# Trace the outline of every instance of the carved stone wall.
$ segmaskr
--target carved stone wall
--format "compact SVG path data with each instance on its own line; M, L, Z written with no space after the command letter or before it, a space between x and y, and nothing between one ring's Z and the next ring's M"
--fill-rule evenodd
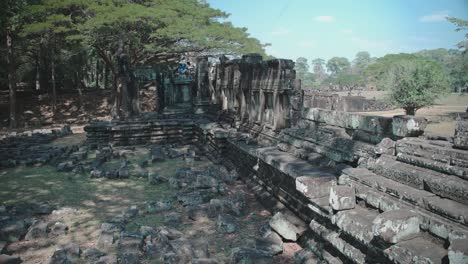
M208 101L212 104L219 104L222 110L231 114L239 124L250 125L257 124L274 131L289 127L298 121L302 100L302 93L299 80L295 80L294 61L278 59L264 61L260 55L250 54L238 59L229 60L223 56L218 64L207 67L206 59L200 59L197 71L197 101Z

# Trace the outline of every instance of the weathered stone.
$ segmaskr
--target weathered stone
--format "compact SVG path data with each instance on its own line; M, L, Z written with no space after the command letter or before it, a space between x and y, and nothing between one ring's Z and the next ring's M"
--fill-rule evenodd
M112 223L102 223L101 226L101 231L106 232L119 232L121 229L121 227Z
M107 254L101 251L96 248L89 248L85 250L84 250L82 255L84 259L89 260L93 260L95 261L102 257L106 255Z
M333 209L338 211L350 209L354 208L356 204L355 192L353 187L343 186L332 186L330 189L329 203L330 205Z
M17 221L13 220L8 220L0 222L0 239L6 241L18 241L27 231L27 226L25 222L26 221L20 220Z
M301 220L295 216L290 213L286 213L278 212L271 218L269 223L272 229L276 231L280 235L284 238L288 240L295 241L304 233L307 227L305 223Z
M466 120L458 120L456 124L454 138L454 147L459 149L468 150L468 121Z
M66 162L59 163L56 168L58 172L59 171L62 172L62 171L64 172L68 172L72 170L75 166L73 162L74 161L64 161Z
M381 140L379 144L376 145L375 153L380 155L383 154L391 155L395 155L396 146L396 142L392 140L389 138L385 138Z
M452 241L451 242L448 251L448 255L449 263L452 264L463 264L468 263L468 239L457 239Z
M118 244L118 256L120 260L120 263L125 264L136 264L140 263L139 258L139 252L143 245L143 238L141 235L137 234L122 232Z
M418 117L405 115L398 116L394 116L392 123L392 130L393 134L400 137L404 137L419 136L423 134L428 122L426 118L422 117Z
M232 249L230 257L230 263L235 264L247 263L264 264L271 264L272 262L272 256L266 252L255 249L239 247L237 248Z
M235 218L229 215L223 214L218 215L218 216L216 224L217 224L217 231L221 233L233 233L237 231L238 227L237 220L236 222Z
M296 178L296 189L310 199L324 197L329 195L330 191L331 184L335 177L314 177L302 176Z
M97 246L98 249L106 251L112 248L115 240L114 239L114 233L112 232L106 232L102 231L98 239Z
M44 222L40 221L31 226L28 231L28 232L25 237L25 240L30 240L42 238L46 238L47 236L47 232L48 224Z
M170 226L176 226L180 224L182 219L182 215L180 213L176 212L171 212L164 215L164 224Z
M207 258L196 258L192 259L192 260L191 264L216 264L220 263L215 259Z
M172 208L172 201L169 199L162 199L164 200L152 201L146 202L146 206L148 214L149 213L157 213L169 210Z
M112 256L104 256L99 258L94 264L117 264L118 262L118 260L116 256L110 255Z
M50 227L50 234L54 236L58 236L67 234L69 229L69 227L65 224L61 222L54 222L56 223L52 223L52 224Z
M309 250L307 249L301 249L295 253L295 264L318 264L319 262L319 260L316 255Z
M154 185L160 184L168 181L168 179L154 172L148 172L148 180L149 184Z
M211 200L215 195L211 190L200 190L191 192L183 193L179 193L177 196L178 201L182 203L185 206L194 206L200 204L205 203Z
M272 255L280 254L283 250L283 242L281 238L277 233L273 232L272 232L264 238L256 239L256 243L255 248L259 250L264 251Z
M382 213L374 219L372 228L374 236L378 236L379 237L386 242L394 244L404 240L412 239L419 234L419 227L420 223L419 218L417 213L413 211L403 210L393 210Z
M70 259L68 258L66 250L62 248L57 248L51 257L49 261L49 264L70 264L72 263Z
M123 212L123 216L126 218L132 218L138 215L138 209L136 205L133 205L127 209Z
M0 263L3 264L18 264L22 262L23 261L19 258L21 257L7 255L5 254L0 254Z

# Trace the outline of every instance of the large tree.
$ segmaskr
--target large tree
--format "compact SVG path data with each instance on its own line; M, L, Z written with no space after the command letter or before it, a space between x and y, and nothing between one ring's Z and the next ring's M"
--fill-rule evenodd
M32 35L41 32L47 32L54 36L61 35L64 42L77 44L95 50L102 61L113 77L114 105L112 113L114 117L128 117L138 114L137 94L132 72L136 65L148 63L154 63L172 60L181 54L203 52L232 53L241 53L255 52L264 55L263 47L257 39L249 37L245 28L235 28L230 23L222 21L229 16L221 11L210 7L205 1L191 0L103 0L99 1L89 0L42 0L39 4L31 6L28 10L30 15L33 19L25 28L24 33Z
M456 31L464 31L468 30L468 20L461 19L452 17L448 17L447 20L451 22L457 26ZM458 43L457 44L458 48L463 50L463 53L466 53L468 49L468 33L465 33L465 40Z
M327 61L327 68L332 74L336 74L335 75L344 71L350 67L350 63L347 58L343 57L334 57Z
M415 115L416 111L421 108L427 106L432 105L439 96L449 91L448 81L445 73L442 68L438 63L421 58L408 59L400 60L392 64L383 75L379 82L380 86L384 89L390 91L390 99L396 107L400 107L404 109L408 115Z
M360 73L369 65L371 61L371 57L369 52L365 51L362 51L357 53L353 62L355 70L356 73Z
M324 68L325 64L325 60L320 58L317 58L312 60L312 64L313 70L315 77L316 80L321 83L326 77L325 69Z
M302 86L305 87L309 87L313 86L314 77L312 73L310 72L309 71L309 65L307 59L303 57L300 57L296 59L295 68L297 74L298 80L299 78L302 82Z

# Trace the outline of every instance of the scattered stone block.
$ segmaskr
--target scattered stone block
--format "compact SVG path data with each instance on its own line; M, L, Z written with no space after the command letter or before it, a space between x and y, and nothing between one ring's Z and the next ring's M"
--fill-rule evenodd
M106 232L102 231L98 239L97 246L97 248L101 250L106 251L112 248L115 241L114 238L114 233L112 232Z
M49 227L50 229L50 234L54 236L58 236L67 234L69 227L65 224L61 222L55 222Z
M168 179L154 172L148 172L148 183L152 185L155 185L167 182L168 180Z
M113 232L120 232L121 229L122 228L114 224L110 223L102 223L101 226L101 231L110 233Z
M278 212L270 219L269 223L272 229L276 231L279 235L288 240L295 241L306 231L307 225L301 220L295 216L291 213L286 213Z
M405 210L399 209L401 210L393 210L385 212L379 215L374 219L372 229L374 235L379 237L386 242L394 244L406 240L411 239L415 237L419 234L420 229L419 227L420 223L419 218L417 213L413 211Z
M22 259L21 261L20 257L3 254L0 254L0 263L3 264L18 264L22 262Z
M315 254L311 251L307 249L302 249L298 251L297 251L294 256L295 258L295 263L298 264L315 264L319 263L319 260Z
M149 213L157 213L165 211L172 209L172 201L169 199L162 199L164 200L152 201L146 202L146 206L148 214Z
M468 120L461 120L456 123L454 138L454 147L459 149L468 150Z
M218 214L217 225L217 230L218 232L227 234L236 232L238 228L238 226L237 222L234 217L224 214L220 214L219 216Z
M353 187L345 186L332 186L330 189L329 203L332 208L333 209L337 211L352 209L355 207L356 203L355 191Z
M104 256L107 254L101 251L96 248L92 247L94 248L89 248L83 251L82 257L87 260L94 260L96 261L103 256Z
M448 249L448 253L449 263L452 264L464 264L468 263L468 239L464 238L466 239L456 239L452 241L451 241L450 245Z
M138 215L138 209L136 205L132 205L132 206L123 212L123 216L126 218L132 218Z
M104 256L99 258L94 264L117 264L118 262L118 260L116 256L112 255L110 256Z
M62 248L59 248L55 250L49 261L49 264L58 264L71 263L70 259L68 258L66 250Z
M376 145L375 152L375 153L379 155L384 154L391 155L395 155L396 146L396 142L392 140L389 138L384 138Z
M44 222L41 221L34 224L29 228L28 232L25 237L25 240L32 240L42 238L46 238L47 236L47 232L48 224Z
M269 253L269 254L274 255L280 254L283 250L283 243L282 239L278 234L274 232L270 232L270 234L263 238L257 239L256 240L255 248Z
M272 256L266 252L251 248L240 247L232 249L230 257L230 262L228 263L235 264L247 263L264 264L271 264L272 262Z
M206 258L194 258L191 263L194 264L217 264L219 263L216 259Z
M316 177L302 176L296 178L296 190L304 194L308 199L319 198L324 197L329 195L329 190L331 186L331 181L336 177Z

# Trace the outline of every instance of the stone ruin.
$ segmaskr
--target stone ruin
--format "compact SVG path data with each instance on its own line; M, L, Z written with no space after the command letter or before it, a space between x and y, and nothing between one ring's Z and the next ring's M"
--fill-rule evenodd
M212 160L235 169L240 178L249 185L264 204L279 211L273 218L273 228L286 240L298 241L305 249L300 252L301 263L368 263L468 263L468 121L459 121L454 138L428 137L423 134L427 120L410 116L379 117L312 107L305 103L299 80L295 78L293 61L279 59L264 61L258 55L247 55L232 61L222 57L218 64L211 64L206 57L199 58L195 77L190 90L177 93L184 98L172 98L165 106L184 104L190 111L164 111L160 113L145 113L132 119L93 123L86 127L87 141L91 148L107 144L121 145L182 143L193 145L206 151Z
M383 111L392 110L393 106L389 103L382 101L374 99L367 99L366 97L358 95L354 96L349 95L347 96L341 96L335 93L328 92L306 91L304 97L304 107L311 108L319 108L338 111L353 112L364 112Z

